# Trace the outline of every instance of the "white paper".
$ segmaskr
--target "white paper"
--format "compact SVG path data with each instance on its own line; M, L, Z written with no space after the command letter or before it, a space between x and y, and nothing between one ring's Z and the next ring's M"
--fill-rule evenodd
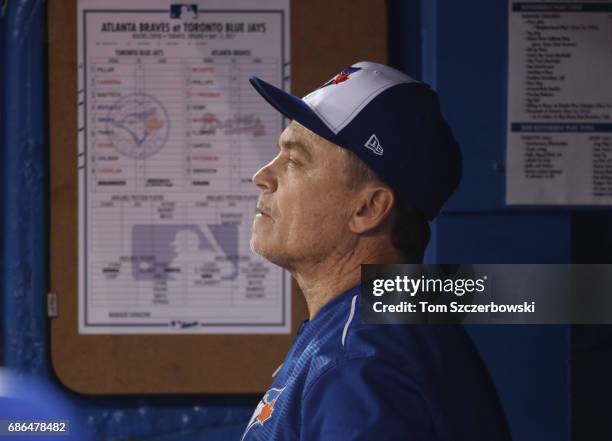
M603 205L612 203L612 5L609 1L575 2L553 1L537 2L509 2L509 64L508 87L507 168L507 204Z
M250 251L249 240L259 190L251 181L251 176L275 156L284 121L253 89L247 79L252 74L280 87L288 88L289 64L289 0L203 2L171 5L169 1L107 0L80 0L78 14L79 102L79 333L91 334L240 333L288 333L290 329L290 279L288 273Z

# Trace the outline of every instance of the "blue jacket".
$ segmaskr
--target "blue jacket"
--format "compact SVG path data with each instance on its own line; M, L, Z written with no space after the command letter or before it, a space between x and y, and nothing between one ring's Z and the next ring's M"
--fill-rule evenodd
M303 322L299 329L295 340L272 384L259 403L242 436L243 441L267 440L342 441L377 440L437 441L456 440L483 441L510 441L507 424L488 373L463 328L458 325L371 325L360 323L360 287L355 287L334 299L320 310L312 320Z

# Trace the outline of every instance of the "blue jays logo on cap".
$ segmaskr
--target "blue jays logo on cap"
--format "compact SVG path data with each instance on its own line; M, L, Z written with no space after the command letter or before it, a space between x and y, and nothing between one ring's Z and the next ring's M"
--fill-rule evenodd
M272 417L277 401L284 389L284 388L272 388L266 392L257 406L242 436L241 440L244 438L251 428L258 425L262 425Z
M357 71L362 70L360 69L362 68L349 66L345 68L338 74L333 78L321 86L321 88L334 84L334 85L339 84L345 81L349 78L351 74Z

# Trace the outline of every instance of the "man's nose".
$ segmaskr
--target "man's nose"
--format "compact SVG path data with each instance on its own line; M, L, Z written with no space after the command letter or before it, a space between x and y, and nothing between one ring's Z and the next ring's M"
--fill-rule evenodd
M252 182L262 190L265 192L273 192L276 190L277 180L275 175L272 169L272 162L270 162L255 173L252 178Z

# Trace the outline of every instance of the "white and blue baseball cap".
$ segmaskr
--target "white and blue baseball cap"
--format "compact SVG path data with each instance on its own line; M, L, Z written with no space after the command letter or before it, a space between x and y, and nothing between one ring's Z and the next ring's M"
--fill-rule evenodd
M435 218L443 205L456 189L460 181L462 173L462 160L460 148L440 111L438 96L427 84L419 82L399 71L388 66L371 62L359 62L346 68L313 92L300 99L256 77L250 77L250 82L267 102L288 118L296 121L318 135L354 153L408 205L424 214L428 220Z

